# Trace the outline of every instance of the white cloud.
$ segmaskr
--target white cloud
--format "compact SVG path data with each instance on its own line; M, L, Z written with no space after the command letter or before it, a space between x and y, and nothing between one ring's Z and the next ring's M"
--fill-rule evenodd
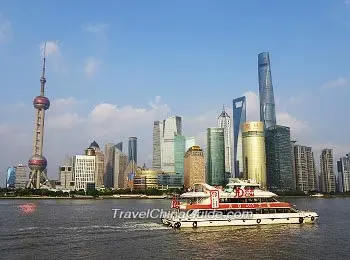
M97 72L101 65L101 61L95 58L91 57L87 59L85 63L84 70L86 77L90 78L90 77L94 76Z
M12 39L13 34L11 22L3 17L2 13L0 11L0 43L5 43Z
M44 48L45 50L45 51L46 57L57 55L61 54L60 53L60 51L58 41L48 41L40 44L40 50L43 56L44 52ZM46 46L46 50L45 48L45 44Z
M288 113L284 112L278 112L276 116L277 118L277 123L280 125L286 126L290 127L292 135L293 134L297 134L301 133L309 128L309 124L307 121L303 121L299 120Z
M46 48L45 52L47 59L47 63L52 65L54 71L62 74L66 74L69 72L68 71L64 64L63 57L60 47L60 45L58 41L46 41L39 44L40 52L40 54L43 58L45 45L46 42Z
M95 33L101 33L107 30L110 26L110 24L106 23L95 23L93 24L88 24L83 26L83 30L88 32Z
M343 77L340 77L323 85L322 88L326 88L330 89L335 88L350 87L350 79L347 79Z

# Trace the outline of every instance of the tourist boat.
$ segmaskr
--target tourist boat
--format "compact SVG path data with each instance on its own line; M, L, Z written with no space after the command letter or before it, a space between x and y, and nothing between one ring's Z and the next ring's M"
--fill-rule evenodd
M260 189L259 185L253 181L249 180L232 179L224 189L219 187L214 187L204 183L200 184L195 184L192 189L184 193L178 198L173 198L172 202L171 211L161 218L163 224L174 228L187 227L228 226L257 225L272 224L294 224L311 223L315 222L319 215L316 212L308 211L301 211L294 208L288 203L277 201L277 195L271 192Z

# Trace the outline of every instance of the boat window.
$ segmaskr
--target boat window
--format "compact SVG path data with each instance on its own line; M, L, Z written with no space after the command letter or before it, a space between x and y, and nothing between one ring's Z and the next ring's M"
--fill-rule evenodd
M263 214L269 214L269 210L267 209L263 209Z
M276 213L284 213L284 210L282 209L276 209Z
M288 208L286 208L284 209L285 213L291 213L291 210Z
M269 209L269 213L276 213L276 209Z
M254 198L247 198L247 203L254 203L254 201L255 203Z
M253 198L255 204L256 203L260 203L260 198Z

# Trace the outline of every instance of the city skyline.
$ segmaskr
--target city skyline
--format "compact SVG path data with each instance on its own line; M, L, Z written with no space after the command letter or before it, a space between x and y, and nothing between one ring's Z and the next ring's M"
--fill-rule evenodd
M220 31L215 31L205 23L206 28L193 35L189 33L202 27L191 19L189 15L176 4L173 12L167 5L160 7L171 14L185 14L179 27L184 29L187 22L193 23L193 29L178 32L172 22L161 16L157 16L143 28L152 35L143 39L127 38L124 31L117 34L117 28L129 29L131 35L139 33L141 27L134 26L125 18L115 18L109 13L101 19L89 12L75 21L69 15L67 19L77 33L74 37L61 30L56 22L50 21L40 34L27 35L26 31L35 31L44 26L35 19L25 25L18 24L18 13L25 15L27 4L12 10L10 2L0 4L0 23L7 25L9 34L1 34L0 42L1 66L3 73L0 83L6 87L3 97L2 108L8 110L1 116L0 136L6 149L0 152L0 185L4 186L5 175L8 166L26 163L31 152L32 134L28 129L32 129L33 113L31 103L37 87L37 73L40 68L39 50L38 46L48 38L48 78L50 83L47 92L53 104L47 114L45 137L45 157L47 157L49 179L57 176L58 166L65 154L79 154L86 144L95 139L102 144L135 136L139 138L139 161L151 167L152 135L152 123L172 115L182 115L185 135L196 137L198 145L205 148L205 128L216 124L216 118L223 103L230 104L232 99L243 95L247 95L247 121L257 120L257 97L258 89L256 55L263 51L269 51L273 65L273 80L278 124L289 126L292 132L292 138L305 145L312 147L317 159L321 149L328 147L334 149L334 161L350 152L350 145L343 142L348 137L336 127L341 124L346 128L349 123L333 115L334 111L340 113L348 109L346 98L349 92L349 74L346 70L349 54L342 52L349 41L349 36L342 35L348 28L340 22L328 17L329 10L337 10L341 13L350 11L348 6L340 1L336 3L323 3L312 15L315 19L303 25L303 33L313 36L296 43L287 41L287 36L269 39L269 35L282 29L277 25L272 26L266 35L258 34L260 14L251 13L244 19L251 20L244 34L231 25L243 17L225 13L223 20L210 20ZM162 50L149 44L156 35L153 31L164 27L152 22L164 19L170 24L165 35L170 36L175 31L175 35L187 40L185 45L171 45L172 38L165 38L166 43ZM197 10L198 21L205 22L207 4L201 4ZM51 4L43 6L36 4L36 13L52 14L53 9ZM240 3L236 5L227 2L225 7L234 13L237 6L247 11L248 5ZM311 20L308 10L312 4L306 3L306 9L297 17ZM112 47L116 34L125 40L122 46ZM329 31L337 40L337 48L332 50L333 39L323 37ZM130 47L121 60L114 57L126 46ZM293 29L281 20L281 26L287 34ZM210 42L200 41L206 35L214 33L217 37L211 37ZM332 63L332 69L321 66L326 58ZM191 76L187 73L189 69L182 70L179 64L188 64L191 68ZM121 9L132 14L135 10L124 4ZM192 95L183 93L197 89L194 103ZM230 29L235 30L235 40L225 31ZM79 49L82 37L87 44L86 48ZM295 7L291 6L291 10L290 19L297 13ZM214 44L221 44L220 51L209 47ZM133 98L127 97L128 89L133 89ZM259 8L273 8L270 4L263 6L257 2ZM297 26L302 19L293 20L292 25ZM189 10L195 10L194 3L189 3ZM314 20L322 30L315 30ZM21 77L17 77L12 73L21 71ZM80 51L77 58L72 55L76 50ZM207 53L205 61L201 59L202 53ZM281 4L275 4L274 9L282 8ZM95 45L104 47L99 50L93 49ZM148 53L157 56L152 60ZM55 12L65 7L63 3ZM137 76L131 79L130 72ZM72 10L78 6L74 2ZM103 53L104 49L112 54ZM151 12L143 17L155 14ZM106 57L111 56L113 62ZM262 37L267 41L261 42Z

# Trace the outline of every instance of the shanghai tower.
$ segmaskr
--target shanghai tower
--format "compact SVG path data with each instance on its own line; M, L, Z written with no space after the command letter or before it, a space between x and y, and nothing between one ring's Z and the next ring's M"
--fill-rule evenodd
M42 75L40 79L41 87L40 95L33 99L33 105L36 110L36 116L34 132L33 151L33 156L28 160L28 165L30 169L30 176L29 181L27 186L30 188L34 188L39 189L43 183L47 182L48 180L45 172L47 164L47 161L42 152L43 148L44 127L45 111L50 108L50 103L49 99L45 95L45 85L46 81L45 74L45 63L46 59L45 54L46 45L45 43L44 51L43 66L42 71Z
M263 52L258 55L258 68L259 88L260 110L260 119L264 124L264 128L266 129L269 127L276 125L276 118L275 105L273 88L272 81L270 62L269 53L267 52Z

